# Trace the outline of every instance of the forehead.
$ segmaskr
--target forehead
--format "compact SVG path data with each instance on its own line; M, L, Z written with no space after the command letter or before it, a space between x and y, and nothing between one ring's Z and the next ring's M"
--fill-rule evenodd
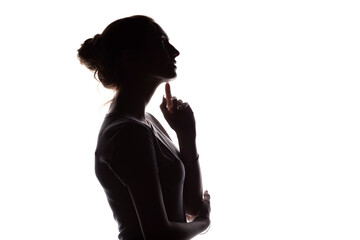
M168 39L168 37L164 30L156 23L154 22L153 21L151 29L150 36L157 38L164 38Z

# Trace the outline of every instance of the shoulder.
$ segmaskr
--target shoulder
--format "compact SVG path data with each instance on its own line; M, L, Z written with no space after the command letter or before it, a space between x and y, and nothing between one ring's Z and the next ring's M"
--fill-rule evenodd
M144 124L134 119L126 117L120 118L105 118L105 119L99 133L96 152L99 155L103 156L103 158L107 162L111 159L114 154L120 152L126 155L126 153L131 154L137 148L141 148L149 145L153 145L153 135L150 128Z
M101 131L98 143L96 154L101 163L105 163L124 184L127 185L132 182L135 182L139 178L152 172L157 172L156 161L156 148L153 134L151 129L146 125L134 119L125 119L117 120L113 122L105 124L106 125L105 129Z
M123 117L119 118L107 118L105 119L100 131L100 135L110 141L112 141L116 139L127 138L131 137L131 138L143 136L151 136L151 129L147 126L139 121L133 118L129 117Z

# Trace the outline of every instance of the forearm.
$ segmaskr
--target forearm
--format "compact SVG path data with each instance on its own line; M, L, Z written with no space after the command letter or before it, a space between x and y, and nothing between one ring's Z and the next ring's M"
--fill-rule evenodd
M200 221L196 220L190 223L170 222L165 232L163 230L161 236L159 236L155 239L165 239L180 240L184 240L191 239L197 235L205 231L208 227L211 221L207 218Z
M200 165L198 160L198 156L195 137L182 136L178 134L179 145L180 151L181 159L185 167L184 197L184 202L185 208L188 213L192 215L196 215L200 204L202 199L203 190L202 185L202 181Z

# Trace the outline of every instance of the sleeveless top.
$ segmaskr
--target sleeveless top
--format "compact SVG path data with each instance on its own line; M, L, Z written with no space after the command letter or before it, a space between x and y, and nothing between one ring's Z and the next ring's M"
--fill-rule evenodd
M150 148L156 159L157 170L159 177L165 207L169 221L182 222L186 222L185 212L183 204L183 189L185 174L185 170L179 156L179 152L159 122L151 114L146 114L145 118L149 126L130 116L111 114L106 115L99 133L97 146L95 154L95 172L98 179L104 190L115 219L118 224L119 233L118 238L121 240L139 239L144 239L142 233L139 222L127 185L133 175L127 168L127 164L131 164L135 155L140 158L142 153L149 154L148 150ZM141 166L136 166L137 175L146 173L149 170ZM150 145L143 151L138 147L144 146L144 143ZM137 151L136 155L133 151Z

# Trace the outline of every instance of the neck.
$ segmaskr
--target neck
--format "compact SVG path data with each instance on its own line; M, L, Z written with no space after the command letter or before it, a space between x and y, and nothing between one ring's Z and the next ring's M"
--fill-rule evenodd
M149 81L128 81L134 84L128 84L124 85L120 88L116 94L115 98L111 105L109 109L109 113L117 112L117 113L129 115L136 118L140 120L145 120L145 109L157 87L159 85L158 81L147 80Z

